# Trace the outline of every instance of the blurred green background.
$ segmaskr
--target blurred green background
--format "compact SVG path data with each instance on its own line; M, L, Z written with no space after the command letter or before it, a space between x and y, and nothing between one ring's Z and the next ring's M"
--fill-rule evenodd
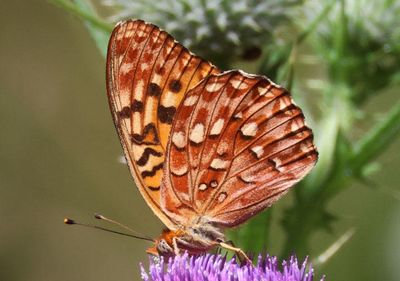
M159 236L162 225L149 209L134 186L128 169L117 161L122 152L111 118L105 92L105 62L81 21L43 0L17 1L3 1L0 5L0 122L1 126L0 151L0 280L10 281L17 280L139 280L139 262L147 262L145 251L149 243L83 228L65 226L62 219L67 216L87 222L95 222L91 215L97 212L126 223L138 231L153 237ZM377 188L355 186L336 197L327 208L339 218L332 233L319 233L313 240L313 252L320 253L351 227L355 227L355 235L331 260L316 270L328 276L327 280L345 281L350 280L400 280L400 191L399 186L400 140L396 140L379 160L383 169L372 178ZM378 99L371 98L366 106L375 112L383 112L399 99L399 92L393 91ZM277 226L271 236L278 244L282 242L281 232ZM278 208L287 205L291 198L290 194L278 203ZM279 254L273 245L269 253Z

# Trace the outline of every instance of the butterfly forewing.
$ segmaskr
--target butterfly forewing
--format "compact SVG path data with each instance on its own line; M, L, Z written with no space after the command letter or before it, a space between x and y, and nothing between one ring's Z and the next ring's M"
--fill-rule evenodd
M262 76L253 76L240 71L230 71L222 74L210 75L187 94L183 100L175 117L168 146L162 191L162 207L171 220L178 224L185 225L193 218L204 216L218 225L230 227L237 225L269 206L286 192L291 186L304 177L317 161L317 153L312 141L313 136L311 131L304 123L304 117L301 111L293 102L288 92Z
M138 20L130 20L118 24L113 32L109 43L107 61L107 86L109 101L115 125L118 131L127 161L136 183L140 191L152 209L168 227L173 227L160 209L160 189L167 142L176 110L187 92L204 78L210 74L219 72L214 66L199 57L192 54L171 36L154 25Z

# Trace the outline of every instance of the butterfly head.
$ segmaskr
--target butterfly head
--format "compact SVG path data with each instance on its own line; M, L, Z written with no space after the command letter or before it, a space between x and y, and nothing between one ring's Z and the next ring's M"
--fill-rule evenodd
M159 238L155 240L154 246L147 249L146 253L156 256L160 256L169 257L175 255L174 246L174 237L177 237L182 236L183 233L180 231L173 231L165 228Z
M224 241L224 235L221 229L211 223L210 224L206 218L202 217L196 220L196 223L181 229L175 230L164 229L160 237L155 240L154 246L148 249L146 253L159 256L169 257L181 252L186 251L192 254L198 254L206 251L216 246L221 242Z

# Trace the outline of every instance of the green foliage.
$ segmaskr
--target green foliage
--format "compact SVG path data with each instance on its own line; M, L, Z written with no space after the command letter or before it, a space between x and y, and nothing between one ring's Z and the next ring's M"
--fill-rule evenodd
M221 67L231 68L233 62L243 59L243 53L254 47L264 52L258 62L259 72L267 75L280 84L285 83L298 96L299 89L295 69L299 47L307 43L313 54L327 70L326 80L320 81L324 86L319 95L318 104L305 104L304 108L315 108L312 113L306 111L306 117L312 117L317 146L320 154L319 162L311 174L294 188L294 202L284 213L282 223L286 238L282 251L283 256L295 250L300 257L310 253L310 244L313 234L320 230L330 231L337 218L325 210L328 203L339 193L351 187L355 181L365 182L365 177L372 171L376 171L378 166L374 162L387 148L400 133L400 103L398 103L361 136L355 139L352 129L360 123L359 116L370 115L363 110L366 101L383 93L387 88L400 83L400 3L392 0L377 1L359 0L322 1L315 0L304 1L203 1L199 0L159 1L154 2L146 1L110 0L106 2L117 10L113 20L129 17L139 17L148 21L153 21L173 34L188 47L211 60ZM271 208L229 235L234 241L246 250L259 251L267 247L271 222L276 217ZM110 25L98 17L93 8L84 1L51 0L84 20L103 54L106 49L106 43L110 30Z
M81 18L85 21L85 24L89 31L91 36L95 41L97 46L101 53L104 57L106 56L108 41L111 32L113 28L113 24L109 24L102 20L97 16L95 11L88 1L84 0L76 0L72 2L68 0L49 0L49 2L53 3L58 6Z
M107 0L107 4L118 8L113 19L136 18L143 18L147 21L154 23L165 29L192 51L211 61L221 68L229 68L233 60L242 57L256 57L263 46L271 44L274 40L276 33L289 23L289 16L288 12L293 7L298 5L303 1L297 0L271 0L267 1L251 0L232 1L228 0L179 0L153 1L149 5L149 1Z

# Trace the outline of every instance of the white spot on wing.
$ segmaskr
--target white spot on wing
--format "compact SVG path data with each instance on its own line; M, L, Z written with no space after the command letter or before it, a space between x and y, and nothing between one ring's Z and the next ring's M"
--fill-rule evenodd
M166 107L176 106L176 95L170 91L165 92L167 93L163 93L161 101L161 104Z
M121 89L119 92L120 96L124 97L125 96L129 96L130 98L131 93L131 89L123 88L125 89Z
M210 167L218 170L225 169L228 167L229 163L230 162L222 159L216 158L211 162Z
M247 123L242 126L241 131L244 136L253 137L256 135L258 128L258 127L257 123L253 122L249 123Z
M179 167L173 167L172 165L171 170L171 171L174 175L181 176L187 173L188 172L188 168L187 165L183 165Z
M201 183L200 185L199 183L198 189L201 191L203 191L207 189L208 187L205 183Z
M256 147L252 147L251 150L256 156L258 160L259 159L260 159L264 153L264 150L262 146L254 146Z
M138 121L141 119L141 114L138 112L134 112L133 115L133 120L138 120L134 122L133 123L133 133L137 134L141 134L141 122Z
M203 142L204 138L204 129L205 129L203 124L199 123L197 124L196 124L190 134L189 139L195 143L198 144L202 142Z
M248 178L243 175L239 175L239 179L248 184L253 183L250 178Z
M145 71L149 66L149 64L145 63L141 63L140 67L142 71Z
M116 40L119 41L121 41L124 37L123 38L124 34L124 33L120 31L120 33L119 31L116 37Z
M214 124L210 132L210 135L219 135L221 132L223 128L224 124L224 119L221 118L217 120Z
M225 192L221 192L218 196L217 199L219 203L221 203L227 198L227 194Z
M284 109L288 106L285 101L284 99L278 101L281 103L279 105L279 110L283 110Z
M221 141L218 146L217 151L217 152L220 156L227 152L229 148L229 146L227 142L223 141Z
M259 93L260 96L264 96L268 91L268 88L260 87L257 88L257 89Z
M218 186L218 182L214 180L210 182L210 186L213 188L216 188Z
M131 38L132 35L133 37L133 28L128 28L128 29L125 34L125 38ZM123 33L120 34L123 36Z
M299 124L299 122L295 120L291 122L291 130L292 132L296 131L303 126L303 124Z
M139 101L142 101L143 99L144 88L144 84L143 80L139 80L136 85L134 91L134 98Z
M275 159L269 159L273 161L277 170L280 171L280 169L279 169L282 163L282 161L277 158L273 158Z
M300 148L301 151L305 153L306 153L312 150L312 147L310 147L306 144L305 143L301 143Z
M243 116L242 112L238 112L238 113L234 115L234 117L239 119L243 118Z
M155 73L153 77L151 82L155 84L159 85L161 80L161 75L156 73Z
M265 96L267 98L273 98L274 96L273 92L269 90L273 87L272 86L270 83L268 86L264 88L265 87L258 87L257 89L259 93L260 96Z
M123 63L120 68L120 72L121 74L125 74L132 70L133 66L133 63Z
M156 101L154 97L150 97L150 96L146 99L148 99L146 102L145 107L144 124L146 125L152 122L153 120L153 113L155 109L155 105Z
M144 37L146 34L145 35L145 30L143 29L141 29L137 34L136 36L140 38Z
M183 105L186 106L192 106L197 102L198 98L199 97L195 95L191 95L191 96L185 98Z
M239 176L241 180L245 182L246 183L254 183L256 178L255 179L255 175L251 174L252 175L243 175L243 174Z
M179 192L178 195L182 200L188 202L190 201L188 193L183 192Z
M238 89L236 90L241 90L246 88L247 86L247 84L243 82L242 84L242 80L233 79L235 80L231 80L230 82L233 88Z
M210 84L209 84L205 87L208 92L215 92L220 90L225 84L226 83L221 83L215 82Z
M184 148L186 144L185 143L185 137L183 132L175 132L172 137L172 141L175 146L180 149Z

